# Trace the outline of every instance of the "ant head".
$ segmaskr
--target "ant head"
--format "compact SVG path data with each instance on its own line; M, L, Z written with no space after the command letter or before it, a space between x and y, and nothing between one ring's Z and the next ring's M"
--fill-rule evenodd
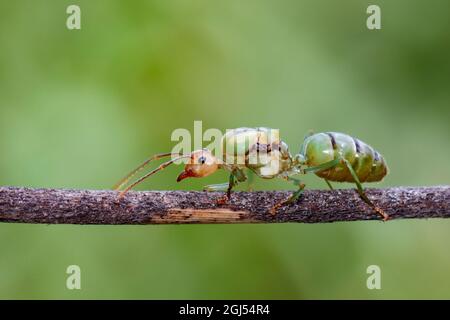
M177 179L177 182L189 177L205 177L213 173L219 169L219 165L216 157L212 155L210 151L206 149L201 149L203 150L198 150L191 153L190 159L188 163L187 163L183 172L181 172Z

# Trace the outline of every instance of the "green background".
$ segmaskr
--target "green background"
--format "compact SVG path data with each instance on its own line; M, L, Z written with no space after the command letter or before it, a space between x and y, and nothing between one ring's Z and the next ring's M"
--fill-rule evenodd
M420 186L448 184L450 180L449 158L450 80L450 2L446 0L346 1L323 0L293 1L232 0L228 1L52 1L0 1L0 185L35 187L106 189L150 154L171 150L170 133L177 128L193 129L193 120L203 120L203 127L224 129L245 126L277 127L293 152L297 151L307 131L345 131L371 144L386 157L391 173L383 182L372 186ZM450 298L450 221L438 220L339 223L318 225L284 224L272 225L129 226L61 226L0 224L0 298L337 298ZM226 181L225 172L203 179L174 182L181 168L175 166L145 182L139 189L199 189L206 184ZM82 30L70 31L65 27L67 5L79 4L82 12ZM382 30L371 31L366 28L366 7L377 3L382 9ZM382 290L366 289L366 267L372 264L382 267ZM67 265L81 266L82 290L65 289ZM256 189L287 189L292 187L283 181L256 181ZM312 175L305 177L308 188L326 188L324 181Z

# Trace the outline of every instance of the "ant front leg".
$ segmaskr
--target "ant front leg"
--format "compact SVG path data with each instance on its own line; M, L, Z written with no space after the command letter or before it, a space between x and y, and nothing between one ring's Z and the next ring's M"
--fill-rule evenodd
M203 187L203 191L209 192L222 191L226 191L229 185L229 183L227 182L225 183L217 184L207 185Z
M238 169L234 169L230 174L228 186L226 190L226 195L225 195L217 200L218 205L219 204L225 204L230 200L232 188L236 186L239 182L245 182L247 178L245 174L242 170Z
M231 191L233 185L231 182L232 179L234 180L231 173L230 178L230 182L225 183L208 185L204 187L203 188L204 191L209 192L222 191L226 191L227 193L226 195L221 197L217 201L218 204L225 204L229 199Z
M229 182L228 185L226 189L226 194L217 200L217 204L226 204L230 199L231 195L231 191L233 187L237 184L236 181L235 177L233 173L231 173L229 178Z
M305 184L301 182L301 180L290 177L287 177L287 180L293 181L294 185L298 186L298 190L296 191L288 198L275 204L269 211L272 215L276 214L277 210L283 206L290 204L298 200L303 193L305 188Z

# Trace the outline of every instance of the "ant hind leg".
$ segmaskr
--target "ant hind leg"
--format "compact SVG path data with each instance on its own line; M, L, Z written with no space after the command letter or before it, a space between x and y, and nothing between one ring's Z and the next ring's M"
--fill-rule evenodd
M330 190L334 190L334 189L330 182L328 181L330 180L324 179L328 186Z
M374 204L373 203L367 196L358 177L357 177L356 173L348 160L347 160L343 158L340 160L342 160L349 170L354 180L357 187L357 190L359 194L363 201L373 208L377 213L381 215L384 221L386 221L389 219L389 215L380 208Z

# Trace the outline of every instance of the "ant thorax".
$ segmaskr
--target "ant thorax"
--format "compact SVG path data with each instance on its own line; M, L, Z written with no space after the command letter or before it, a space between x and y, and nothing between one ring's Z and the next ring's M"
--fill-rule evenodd
M260 177L270 179L292 171L293 162L286 143L279 139L278 132L273 129L267 128L240 128L229 132L223 137L222 141L223 163L222 167L227 170L232 171L237 168L242 169L247 168L251 170Z

